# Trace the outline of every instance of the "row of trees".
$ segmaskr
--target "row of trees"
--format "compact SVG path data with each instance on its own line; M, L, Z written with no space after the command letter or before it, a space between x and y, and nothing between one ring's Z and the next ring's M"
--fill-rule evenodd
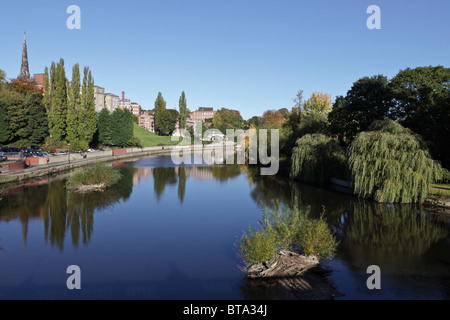
M88 67L84 67L82 82L79 64L75 64L72 69L72 81L67 80L63 58L58 63L52 62L50 69L45 67L45 87L43 93L34 81L20 78L7 82L5 73L0 69L0 145L15 144L20 145L43 144L50 149L66 147L69 142L72 151L86 150L91 145L103 144L113 146L138 146L139 142L134 137L133 121L135 120L130 111L117 110L111 114L105 109L98 117L95 109L94 80Z
M58 64L52 63L49 71L46 66L45 73L45 80L44 103L47 109L49 126L50 137L59 141L66 141L72 144L82 142L88 145L93 142L94 136L97 130L97 119L95 107L94 86L94 80L88 66L83 69L83 81L81 84L79 64L75 64L72 69L72 81L67 80L65 73L64 61L62 58Z
M422 202L426 197L430 184L446 178L448 172L440 166L450 167L450 149L446 147L450 142L450 69L439 66L401 70L391 81L382 75L362 78L355 82L345 97L339 95L333 104L327 94L315 93L305 102L301 91L297 94L294 107L289 113L284 109L267 111L262 117L249 119L248 123L257 128L280 128L281 153L290 163L291 177L308 182L327 182L332 176L350 180L356 194L362 197L374 199L381 202Z

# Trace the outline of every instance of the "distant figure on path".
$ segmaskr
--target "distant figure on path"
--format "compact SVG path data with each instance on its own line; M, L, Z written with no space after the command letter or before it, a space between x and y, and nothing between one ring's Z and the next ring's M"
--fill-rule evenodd
M49 157L47 155L46 160L48 166L49 163Z

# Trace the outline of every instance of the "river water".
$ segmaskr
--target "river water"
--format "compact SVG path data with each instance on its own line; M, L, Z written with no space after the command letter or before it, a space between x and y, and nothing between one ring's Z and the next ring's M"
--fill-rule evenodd
M235 245L236 241L249 226L257 227L265 208L281 208L295 205L310 212L312 217L319 217L322 211L340 243L336 257L322 263L333 271L329 276L342 296L336 299L450 299L450 220L448 216L440 215L415 206L380 205L338 192L301 184L279 176L260 176L258 169L237 165L202 165L174 166L170 157L152 157L130 162L113 163L123 174L121 182L104 192L77 194L66 190L67 175L60 175L42 181L3 190L0 202L0 299L283 299L283 293L255 285L244 278L239 268L241 264ZM381 290L368 290L366 283L368 278L367 267L375 264L381 269ZM81 271L81 290L68 290L66 284L68 277L67 266L78 265Z

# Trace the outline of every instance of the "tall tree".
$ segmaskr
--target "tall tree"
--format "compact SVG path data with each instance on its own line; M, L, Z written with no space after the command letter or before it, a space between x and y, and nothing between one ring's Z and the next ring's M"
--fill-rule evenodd
M8 115L9 123L12 134L12 139L25 139L31 134L30 129L28 126L29 111L24 102L24 96L19 93L15 91L6 91L2 98L4 102L8 107Z
M60 59L53 74L52 73L53 79L51 80L52 86L52 104L51 111L49 117L49 130L52 137L56 139L61 141L66 139L67 133L67 81L65 73L64 64L64 60Z
M390 111L392 107L392 100L389 88L389 82L386 76L380 75L362 78L356 81L345 97L340 96L336 98L333 109L330 113L328 119L330 122L330 128L333 134L336 134L345 145L349 145L359 132L367 130L373 121L378 120L382 120L390 117Z
M179 114L176 110L172 109L168 109L161 111L159 114L159 130L160 134L167 134L171 135L175 130L176 128L176 123L178 119Z
M91 72L88 67L84 67L84 73L83 82L81 98L81 110L79 120L79 127L80 129L79 134L80 138L88 143L92 142L94 135L97 129L97 118L95 108L94 83Z
M67 138L69 142L71 142L77 139L80 139L80 124L81 103L80 88L81 88L80 81L80 75L79 64L74 64L72 71L72 81L70 82L67 117Z
M38 144L42 143L48 135L48 121L46 109L43 102L43 97L39 92L34 94L28 94L25 99L24 104L28 111L28 126L30 130L29 140L33 143Z
M163 97L160 91L155 102L155 116L154 114L155 120L155 131L160 135L164 134L164 129L162 128L163 124L161 116L162 116L164 110L166 110L166 102Z
M50 84L49 71L48 67L45 67L44 78L44 86L43 103L48 113L50 112L50 102L51 104L50 97Z
M442 66L431 67L420 67L413 69L406 69L399 72L391 81L389 86L392 93L394 104L393 112L398 120L405 126L422 136L425 141L429 144L430 150L434 157L442 162L445 166L450 168L450 148L448 148L450 141L450 131L449 127L450 119L450 111L448 102L450 99L450 68L446 68Z
M0 144L4 144L8 142L12 139L13 136L10 127L8 119L9 119L8 114L8 105L6 101L4 99L4 95L5 95L7 91L5 90L0 90Z
M186 121L188 116L187 109L187 104L185 94L185 92L183 91L179 100L179 105L180 121L179 119L180 126L179 124L180 129L185 129L186 127Z

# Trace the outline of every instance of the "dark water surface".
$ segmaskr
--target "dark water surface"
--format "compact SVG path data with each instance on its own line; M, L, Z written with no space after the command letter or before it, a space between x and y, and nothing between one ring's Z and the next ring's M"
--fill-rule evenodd
M312 215L318 217L325 208L325 216L340 242L337 257L324 263L334 271L330 277L344 296L338 299L450 299L450 226L449 217L433 214L421 208L410 206L378 205L343 194L297 183L281 177L260 176L258 170L236 165L195 166L175 167L169 157L155 157L127 163L115 163L123 175L121 182L105 192L81 195L67 191L65 175L37 183L3 190L0 206L0 299L283 299L283 294L257 287L245 280L238 268L240 261L236 253L235 242L250 225L256 227L264 207L291 206L310 207ZM81 291L71 291L66 288L66 268L71 265L78 265L81 270ZM368 290L366 268L371 265L378 265L381 270L381 290Z

